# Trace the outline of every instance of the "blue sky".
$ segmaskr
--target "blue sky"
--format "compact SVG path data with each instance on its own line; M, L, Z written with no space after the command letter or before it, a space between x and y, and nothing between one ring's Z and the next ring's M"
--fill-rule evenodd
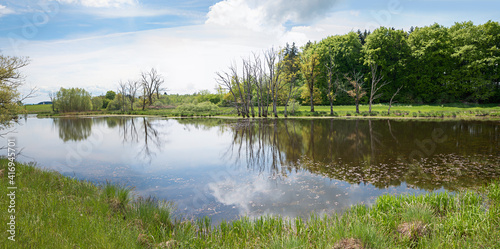
M388 26L407 30L412 26L427 26L436 22L449 27L456 22L471 21L479 25L489 20L500 21L500 2L495 0L465 1L437 0L433 1L387 0L380 1L308 0L227 0L223 1L209 0L168 1L152 0L9 0L0 2L0 50L6 56L30 56L31 62L23 71L26 76L26 87L36 86L40 89L37 97L27 101L32 103L48 99L48 93L63 87L83 87L96 96L108 90L116 90L119 80L139 79L140 72L155 67L165 78L165 83L170 93L192 93L204 89L213 90L215 86L215 72L225 70L231 62L271 47L277 47L294 42L301 45L310 40L317 41L330 35L344 34L352 30L374 29L380 26Z

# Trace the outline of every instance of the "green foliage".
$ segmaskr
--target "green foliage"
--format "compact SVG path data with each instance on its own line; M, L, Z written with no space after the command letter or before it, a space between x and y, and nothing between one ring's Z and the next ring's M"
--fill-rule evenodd
M120 93L118 94L117 94L114 100L110 101L108 105L107 106L106 110L110 111L119 110L127 111L129 109L130 105L128 98L123 98L123 97Z
M101 96L96 96L91 98L92 106L92 110L100 110L102 108L103 104L103 99L105 99Z
M90 94L86 90L79 88L71 88L69 89L62 88L56 93L55 104L55 110L62 112L83 111L87 111L92 109L92 103Z
M209 102L217 105L218 104L220 103L222 99L220 94L213 94L211 93L207 90L203 90L193 95L198 103L207 102Z
M402 30L396 30L384 27L381 27L377 29L366 38L366 42L363 47L364 65L368 66L372 64L378 65L380 69L380 73L383 80L391 83L377 92L382 94L381 99L383 101L389 101L392 95L399 87L407 82L407 64L410 58L410 48L407 41L407 34Z
M107 91L105 95L105 98L111 101L112 100L114 100L116 96L116 93L115 92L110 90L111 91Z
M192 104L184 104L177 107L175 111L180 115L191 115L191 116L196 114L199 115L203 114L206 115L215 115L220 113L220 110L218 106L210 102L202 102L204 103Z
M19 92L19 88L24 84L23 77L19 70L29 64L29 59L25 57L15 57L5 56L0 54L0 125L0 129L10 124L11 120L15 119L17 114L23 112L21 105L22 98Z

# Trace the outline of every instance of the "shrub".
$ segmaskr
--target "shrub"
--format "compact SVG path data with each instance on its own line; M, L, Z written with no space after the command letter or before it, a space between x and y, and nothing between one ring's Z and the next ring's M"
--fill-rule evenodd
M176 110L180 115L187 115L192 116L195 114L201 115L202 114L216 114L220 113L220 110L218 106L212 103L207 101L208 102L204 102L196 104L183 104L177 107Z

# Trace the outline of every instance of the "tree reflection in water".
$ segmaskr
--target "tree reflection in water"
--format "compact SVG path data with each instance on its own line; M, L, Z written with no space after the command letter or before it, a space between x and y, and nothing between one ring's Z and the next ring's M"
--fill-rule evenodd
M92 133L93 118L53 118L54 126L58 128L59 134L59 138L65 142L72 141L81 141L87 139Z
M444 188L452 191L460 188L475 186L500 177L500 144L500 132L498 124L493 122L464 122L460 121L438 122L370 120L296 119L288 120L264 119L248 120L231 121L227 126L233 135L232 142L224 156L235 165L243 165L260 173L267 172L271 178L286 177L288 172L303 170L335 179L357 184L362 183L369 183L379 188L386 188L390 186L399 186L403 182L410 186L428 190ZM221 124L199 119L200 120L183 120L184 123L211 126L216 126ZM434 138L434 133L441 134L440 139Z
M137 157L149 163L156 154L161 151L162 141L162 137L157 126L160 124L153 119L142 117L138 118L122 117L107 117L105 118L54 118L54 126L58 127L59 136L64 142L71 141L80 141L88 139L92 132L92 127L95 125L101 125L106 124L108 128L118 128L122 143L136 144L138 151Z

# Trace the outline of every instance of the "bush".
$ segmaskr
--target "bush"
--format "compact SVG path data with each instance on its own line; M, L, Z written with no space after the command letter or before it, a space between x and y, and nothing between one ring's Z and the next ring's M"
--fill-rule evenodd
M377 111L372 111L370 114L370 116L378 116L380 113Z
M185 115L192 116L195 114L199 114L197 115L204 114L208 114L212 115L213 114L219 114L220 110L218 106L212 103L207 101L208 102L204 102L196 104L185 104L181 105L176 108L176 112L180 114L181 115Z

